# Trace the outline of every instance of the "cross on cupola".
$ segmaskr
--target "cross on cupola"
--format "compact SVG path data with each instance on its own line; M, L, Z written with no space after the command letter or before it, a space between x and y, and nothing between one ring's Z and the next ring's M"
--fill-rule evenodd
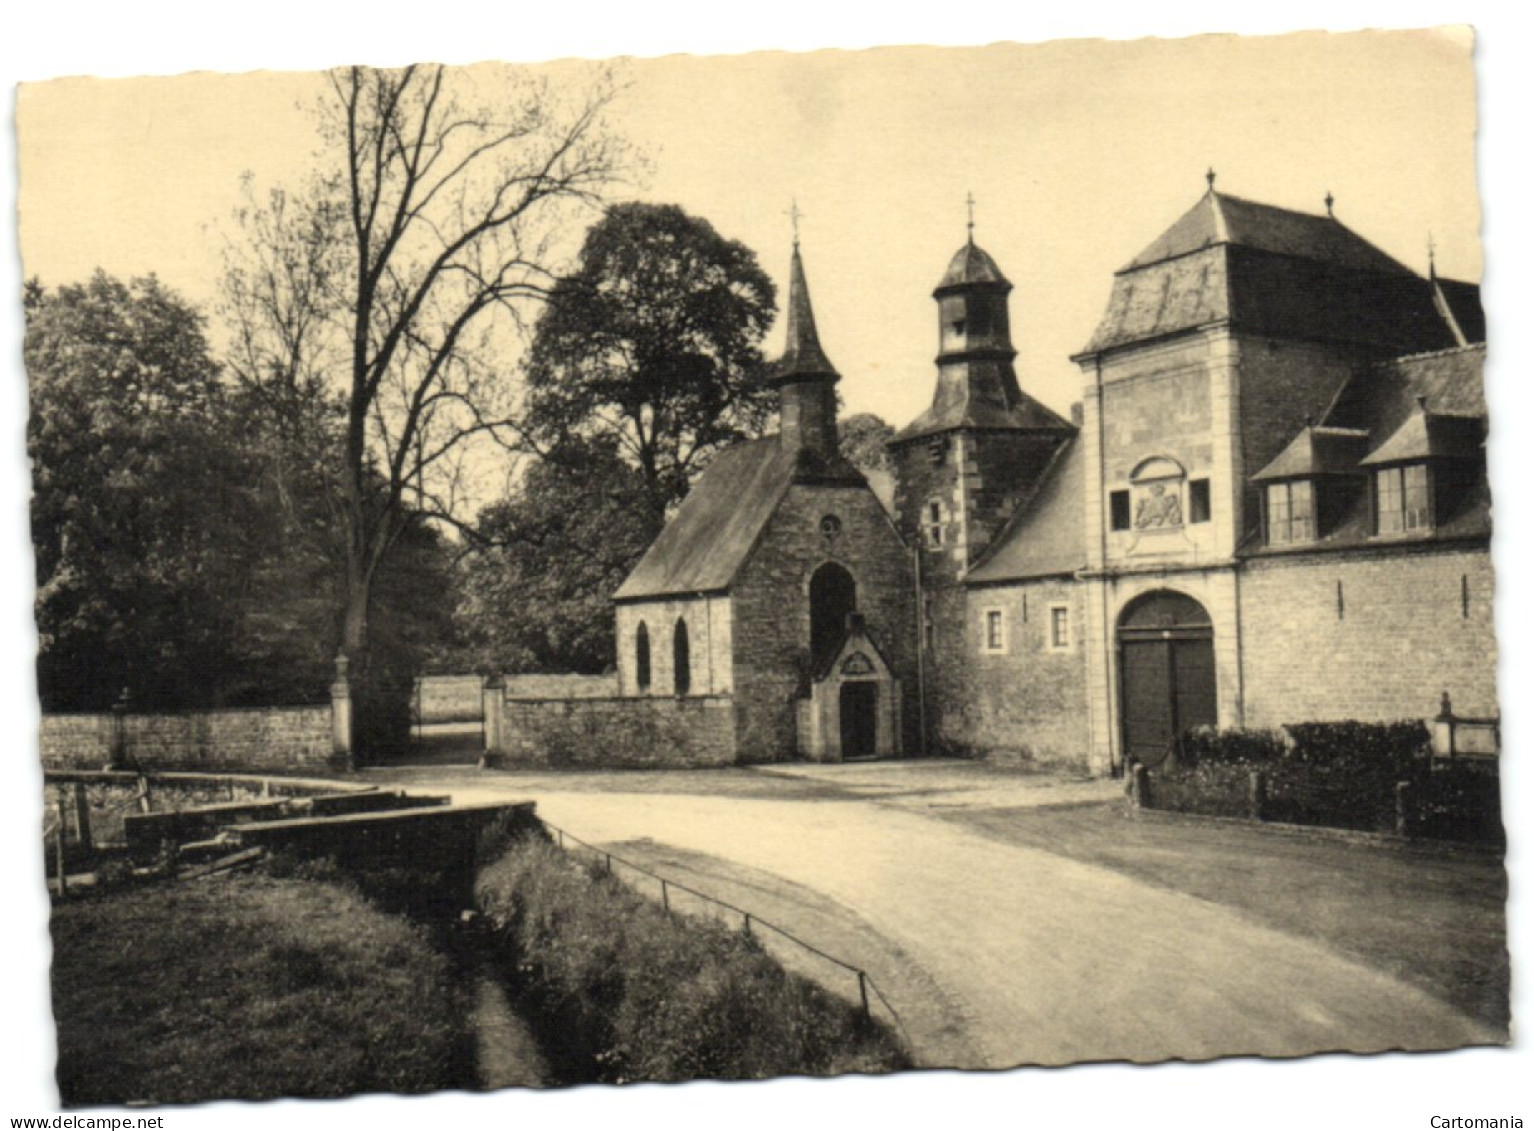
M968 216L967 220L968 242L973 245L973 239L975 224L975 199L972 192L968 192L966 196L966 201Z

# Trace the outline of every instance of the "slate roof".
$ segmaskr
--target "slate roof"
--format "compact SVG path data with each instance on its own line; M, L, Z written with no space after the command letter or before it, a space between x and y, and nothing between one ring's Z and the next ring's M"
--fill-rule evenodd
M945 381L941 373L933 403L920 415L892 438L890 444L898 444L959 428L996 431L1073 430L1070 424L1050 409L1021 390L1007 365L1006 370L992 381ZM990 395L986 395L986 385L993 386ZM980 395L971 395L978 389Z
M1083 500L1085 489L1083 444L1075 437L1062 444L1041 477L1039 487L1019 508L1000 533L995 544L965 576L968 584L987 584L1074 573L1087 564Z
M784 353L774 368L773 381L783 383L796 379L815 378L839 379L836 370L827 357L820 343L799 248L796 241L792 253L785 348Z
M732 446L716 456L612 599L618 602L727 591L789 487L797 482L866 487L866 479L849 463L839 457L827 462L808 450L787 451L776 434Z
M1012 287L993 258L971 240L954 254L934 293L938 295L950 289L977 284Z
M1315 216L1210 192L1115 276L1106 313L1081 356L1210 325L1227 324L1247 332L1370 347L1390 356L1459 345L1452 323L1458 323L1469 342L1485 336L1476 285L1420 277L1330 216Z
M1316 426L1306 426L1278 456L1252 478L1254 482L1350 473L1356 473L1360 460L1369 449L1369 434L1363 430Z
M1218 193L1210 190L1162 235L1120 270L1120 274L1220 244L1241 246L1287 256L1322 261L1342 267L1411 276L1412 272L1332 217L1305 213Z
M1332 487L1332 519L1313 542L1269 548L1256 537L1240 552L1246 557L1357 547L1438 542L1490 536L1492 526L1490 490L1480 460L1487 425L1482 380L1486 346L1476 345L1402 357L1360 368L1343 387L1314 434L1346 432L1366 436L1366 447L1355 457L1355 483ZM1458 484L1439 494L1441 509L1432 528L1382 538L1374 533L1367 473L1386 463L1446 458L1459 464L1444 482ZM1253 480L1282 477L1271 472L1296 448L1299 438Z

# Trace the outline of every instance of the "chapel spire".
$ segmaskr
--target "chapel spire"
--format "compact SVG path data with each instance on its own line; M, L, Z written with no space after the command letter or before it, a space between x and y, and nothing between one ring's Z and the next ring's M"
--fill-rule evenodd
M797 236L797 219L791 259L784 354L778 362L772 382L780 392L780 441L787 450L813 452L826 459L832 458L838 450L835 385L840 379L820 344Z

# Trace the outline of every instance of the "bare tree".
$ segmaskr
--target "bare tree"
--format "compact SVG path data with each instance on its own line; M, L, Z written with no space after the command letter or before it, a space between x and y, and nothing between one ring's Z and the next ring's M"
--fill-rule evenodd
M572 100L539 80L516 76L494 90L474 90L475 75L434 65L391 70L354 67L331 72L320 118L326 163L303 192L255 201L238 217L243 239L231 252L224 304L233 335L231 367L247 387L277 405L334 396L337 514L344 533L345 575L341 646L348 655L366 662L370 600L380 564L403 531L423 513L457 524L467 454L477 439L509 437L513 424L508 336L526 323L525 308L552 290L554 245L574 209L589 206L619 170L625 151L603 126L614 85L605 71Z

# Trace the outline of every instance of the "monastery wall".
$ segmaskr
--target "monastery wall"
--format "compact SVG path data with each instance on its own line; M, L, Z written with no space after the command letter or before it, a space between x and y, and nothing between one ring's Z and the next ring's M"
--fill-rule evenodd
M1428 719L1437 714L1442 693L1449 692L1456 715L1487 718L1497 712L1492 563L1484 549L1427 548L1388 555L1308 555L1251 561L1239 579L1246 725L1265 728L1299 721Z
M962 665L949 655L942 666L950 672L940 683L963 682L963 693L952 698L941 715L941 735L949 750L977 755L1004 764L1031 763L1086 768L1087 694L1084 665L1089 650L1082 638L1084 587L1066 578L972 589L956 611L956 632L946 635L947 647L962 649ZM1066 609L1067 643L1058 648L1051 639L1051 609ZM990 613L999 613L1002 633L999 649L989 646L988 623Z

